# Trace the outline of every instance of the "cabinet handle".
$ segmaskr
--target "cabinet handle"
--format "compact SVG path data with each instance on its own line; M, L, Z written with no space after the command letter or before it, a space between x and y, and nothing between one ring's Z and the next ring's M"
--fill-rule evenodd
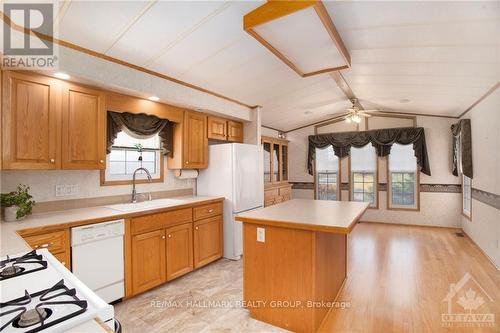
M50 161L50 163L55 163L55 159L51 158Z
M35 245L35 248L48 248L49 246L49 244L47 243L39 245ZM50 244L52 244L51 242Z
M195 226L195 230L199 230L199 229L198 225L196 228Z
M209 209L208 212L208 213L212 213L214 210L213 209Z
M165 239L165 236L162 236L162 239Z
M169 233L168 238L171 238L173 236L170 234Z
M104 162L104 160L100 160L99 163L103 164Z
M189 161L185 161L186 166L188 163L189 165Z

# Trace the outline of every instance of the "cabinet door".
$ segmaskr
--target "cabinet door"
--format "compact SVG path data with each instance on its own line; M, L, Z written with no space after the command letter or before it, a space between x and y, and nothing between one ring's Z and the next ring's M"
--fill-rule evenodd
M190 112L185 112L184 120L183 151L183 167L189 169L206 168L208 164L208 150L207 127L207 116L198 113Z
M3 75L2 122L3 169L56 169L61 167L60 144L60 126L61 121L60 108L60 86L57 80L42 76L26 75L9 71L5 71Z
M90 89L67 83L63 92L63 100L62 153L63 161L62 165L63 169L105 169L105 148L106 143L105 134L105 123L106 119L105 100L105 96L103 92L96 90Z
M208 126L208 138L210 139L225 140L227 139L227 122L225 119L209 116L207 120Z
M167 238L166 253L167 276L167 280L171 280L187 273L193 270L193 237L192 222L184 224L166 229Z
M133 293L136 294L154 287L166 281L165 230L164 229L137 235L132 237L132 283Z
M271 171L272 167L271 165L272 161L271 149L272 145L270 142L264 141L263 142L263 151L264 157L263 155L264 166L263 171L264 169L264 182L267 183L271 183L272 181L272 175Z
M286 145L282 145L281 148L281 180L284 181L288 181L288 146Z
M227 140L233 142L238 142L242 143L243 141L243 123L240 122L228 121L227 122L228 131Z
M194 267L197 268L207 264L222 257L223 239L223 224L222 215L194 222Z

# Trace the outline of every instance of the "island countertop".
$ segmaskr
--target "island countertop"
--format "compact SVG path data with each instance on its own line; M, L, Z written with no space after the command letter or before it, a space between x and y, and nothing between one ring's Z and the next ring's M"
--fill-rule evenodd
M247 223L252 223L256 224L324 232L348 234L368 207L370 203L360 202L334 201L302 199L294 199L280 204L267 207L249 212L245 212L237 215L236 220Z

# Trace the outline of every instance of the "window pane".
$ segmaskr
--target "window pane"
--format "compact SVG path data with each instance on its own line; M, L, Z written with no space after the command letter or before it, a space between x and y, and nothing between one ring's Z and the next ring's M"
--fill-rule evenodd
M139 157L140 155L138 151L128 150L127 149L126 155L127 161L139 161Z
M354 192L362 193L363 191L363 183L354 183Z
M109 173L117 175L118 174L125 174L125 162L115 162L112 161L108 162L107 166L109 169Z
M142 166L145 168L152 174L156 173L155 167L155 163L153 162L143 162Z
M134 171L139 167L140 167L140 162L138 161L131 161L126 163L126 170L127 174L133 174Z
M372 182L373 184L374 178L374 174L370 173L369 174L367 173L365 174L364 175L364 182Z
M123 150L116 149L112 149L109 155L109 161L125 161L125 151Z
M143 161L153 161L154 163L157 153L153 151L145 151L142 153L143 159Z
M363 182L363 174L361 173L354 173L353 176L353 181L356 182Z
M353 193L353 201L361 201L362 203L363 199L363 193Z
M372 193L365 193L364 198L364 202L368 202L373 203L374 201L374 197Z
M364 183L364 184L363 188L365 193L373 193L373 183Z
M392 173L392 182L402 182L402 174L400 173Z
M405 173L404 176L404 181L407 182L413 182L414 180L414 173Z

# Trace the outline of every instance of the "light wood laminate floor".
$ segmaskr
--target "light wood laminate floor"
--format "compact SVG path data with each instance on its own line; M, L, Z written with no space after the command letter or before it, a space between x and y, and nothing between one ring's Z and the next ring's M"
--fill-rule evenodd
M362 223L357 225L349 238L348 277L338 299L350 304L349 308L332 310L320 330L329 332L500 332L500 273L468 237L456 237L457 230L450 229ZM247 311L241 308L238 303L242 298L242 262L221 260L204 268L117 305L115 309L117 318L122 322L124 333L167 332L282 332L284 331L249 318ZM453 293L450 304L452 313L491 314L495 317L494 327L478 327L476 322L470 327L461 327L456 323L451 327L443 327L442 314L448 313L448 303L443 301L448 295L451 283L457 283L458 293ZM172 303L168 304L162 301L178 301L177 305ZM468 318L490 318L477 316ZM210 300L219 302L210 304Z

